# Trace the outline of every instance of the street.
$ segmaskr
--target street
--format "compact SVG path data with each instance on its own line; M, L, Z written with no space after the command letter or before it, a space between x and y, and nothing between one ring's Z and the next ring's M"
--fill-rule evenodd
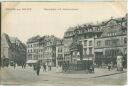
M16 67L16 69L12 68L14 67L9 67L7 68L3 68L1 72L1 85L11 86L22 85L29 86L27 85L36 86L87 86L94 85L92 86L97 85L97 86L100 85L122 85L126 84L126 72L122 73L115 74L111 75L103 76L104 77L100 76L101 77L95 76L98 72L97 72L94 74L69 74L57 73L47 72L43 72L41 68L41 71L39 76L36 75L35 71L31 68L22 69L21 67Z

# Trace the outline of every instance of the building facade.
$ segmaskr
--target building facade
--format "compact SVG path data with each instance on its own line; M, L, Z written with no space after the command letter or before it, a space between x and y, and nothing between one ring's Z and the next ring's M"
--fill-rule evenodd
M12 54L11 43L8 35L4 33L3 33L1 37L1 64L4 65L8 66L9 64L9 59L12 58Z
M16 61L17 64L20 65L25 64L26 60L26 52L27 54L26 49L26 45L20 41L17 37L10 37L11 45L13 49L12 50L12 54L13 52L12 56L13 57L9 60Z
M1 39L1 56L3 60L3 62L6 62L4 63L9 65L10 61L12 61L18 64L18 65L22 65L20 64L25 63L26 59L26 48L25 44L22 43L18 38L14 37L9 37L7 34L3 33Z
M112 18L106 21L100 22L102 23L92 24L87 24L79 25L75 27L71 27L65 32L64 36L64 47L65 51L67 48L68 55L67 59L68 58L71 59L70 61L74 59L75 60L80 60L80 53L78 52L78 48L74 48L78 45L76 44L81 44L82 46L83 51L82 54L83 60L93 60L97 65L106 64L111 61L112 61L113 64L116 64L116 58L118 54L118 53L122 53L124 57L124 58L126 62L127 48L127 16L126 16L122 18L116 18L114 19ZM71 45L74 49L70 50ZM65 45L69 45L67 47ZM66 51L63 52L66 53ZM65 53L64 56L66 56Z
M117 55L121 53L124 57L124 61L126 62L124 62L126 65L127 45L127 21L126 17L122 18L116 19L111 19L108 21L103 23L101 27L102 28L102 32L103 32L101 37L95 38L95 60L96 64L100 66L105 65L107 65L109 63L113 63L114 66L116 63L116 61Z
M73 27L72 26L71 30L67 30L67 31L64 35L64 39L66 40L66 44L64 42L64 46L65 45L68 44L69 51L68 51L70 54L70 58L73 62L73 60L77 62L78 61L80 60L80 53L83 54L82 55L82 59L85 60L94 60L94 38L97 37L101 36L102 33L101 30L98 25L94 25L88 24L89 25L84 24L84 25ZM83 51L79 52L78 50L78 46L76 49L75 47L78 45L76 44L81 44L82 46L81 45L82 50ZM74 46L74 49L71 49L70 51L70 47L73 47ZM68 42L69 40L69 43Z
M67 31L64 33L63 42L63 47L64 59L65 57L64 61L69 63L70 62L72 61L70 49L71 44L73 43L73 39L74 33L75 28L69 27Z
M57 42L56 47L56 65L58 66L62 66L62 65L65 60L64 53L64 49L63 40L61 40Z
M44 36L42 37L38 36L34 36L36 37L31 37L33 38L28 39L27 44L27 60L39 60L44 63L51 64L54 66L56 65L56 43L59 39L57 37L53 36Z
M47 63L52 62L53 65L57 64L58 65L62 64L62 62L66 62L70 63L75 62L82 60L91 60L97 64L98 65L104 65L111 61L112 61L114 65L116 62L116 58L118 53L122 53L123 54L125 58L124 58L126 61L127 50L126 45L127 47L127 18L125 17L121 18L116 18L114 19L112 18L106 21L100 22L102 23L92 24L86 24L80 25L73 27L69 27L67 31L64 34L63 41L53 36L47 36L41 37L37 36L29 39L27 43L27 53L28 51L27 58L29 60L41 60L47 62Z

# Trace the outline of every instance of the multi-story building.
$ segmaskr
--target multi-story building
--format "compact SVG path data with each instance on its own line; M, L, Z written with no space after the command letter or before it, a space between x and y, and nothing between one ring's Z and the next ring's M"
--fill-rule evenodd
M16 61L17 64L20 65L24 64L26 61L26 45L20 41L17 37L10 37L11 44L13 49L12 48L13 55L12 53L13 57L12 55L13 58L10 60L15 61Z
M64 50L63 40L59 40L56 45L56 65L59 66L57 65L61 66L65 60L64 56L64 52L63 48Z
M69 56L72 61L74 60L76 62L80 60L80 54L77 47L76 48L77 44L81 44L83 46L80 48L84 49L82 50L82 54L83 60L94 60L94 39L95 37L99 37L102 33L101 30L98 25L94 25L88 24L89 25L84 24L84 25L73 27L68 30L67 31L64 36L64 45L68 45L67 44L69 45L67 46L69 51L67 52L69 52ZM72 48L70 51L71 46Z
M97 25L91 24L87 24L81 25L74 27L70 28L65 32L64 36L64 55L66 57L65 53L66 53L65 49L66 51L67 49L68 55L67 59L68 58L72 60L80 60L80 53L78 51L77 44L74 43L82 44L83 54L83 60L92 60L96 62L98 64L106 63L111 60L114 63L116 61L116 57L118 53L119 52L123 52L121 53L125 55L126 58L126 48L127 40L126 36L127 26L127 20L125 16L124 18L112 19L105 21L104 21L101 23L95 24ZM72 48L74 45L74 49L71 49L70 51L70 47ZM65 46L65 45L69 45L67 46Z
M37 36L30 39L29 39L27 44L28 46L27 50L28 52L28 60L34 59L32 60L41 60L47 62L47 63L52 62L53 65L57 64L57 65L62 63L63 62L70 62L77 61L81 60L81 53L82 55L82 60L91 60L95 62L99 65L99 64L106 63L111 60L114 64L118 52L122 52L125 56L126 54L126 45L127 41L126 34L127 28L126 21L126 17L122 18L116 19L111 19L107 21L103 21L102 23L94 24L87 24L79 25L75 27L71 27L64 33L63 42L61 42L61 40L53 36L47 36L41 37ZM80 43L82 51L80 53L78 46ZM30 41L31 40L33 41Z
M27 60L40 60L45 63L49 64L50 62L54 67L56 63L56 43L59 39L57 37L53 36L47 36L39 37L41 36L37 36L33 37L29 39L28 38L27 45Z
M67 62L71 62L71 58L70 47L73 42L73 37L75 28L70 27L64 34L63 41L63 47L64 59L65 57L64 61Z
M79 44L82 44L83 48L83 60L94 60L94 39L95 37L99 37L102 33L101 30L98 25L95 25L90 24L86 25L80 26L78 30L77 29L78 33L78 38Z
M44 47L45 49L44 53L44 57L46 60L48 64L53 64L51 65L56 66L56 45L57 41L61 40L60 39L54 36L47 36L49 37L45 39L46 43L46 46Z
M21 63L25 63L26 59L26 48L25 44L22 43L18 38L14 37L10 37L6 34L4 33L3 32L2 36L1 40L2 38L1 43L1 58L2 56L3 60L7 60L2 62L8 62L8 65L10 61L14 61L19 65L21 65Z
M116 58L119 53L123 53L121 54L126 58L124 58L125 60L123 61L126 61L127 45L127 20L125 16L124 18L114 19L112 19L108 20L110 21L102 22L101 29L102 27L102 32L103 32L101 36L102 37L95 38L95 50L94 48L95 56L95 61L97 65L103 65L107 64L111 62L114 64L116 64Z
M38 60L38 57L36 55L38 52L39 45L39 41L37 41L41 38L38 36L34 36L36 37L33 37L29 39L28 38L27 45L27 60Z
M4 62L0 64L4 65L2 64L6 65L9 65L9 59L12 58L12 54L11 43L8 35L4 33L3 33L1 37L1 62ZM6 64L6 62L7 62L7 63Z

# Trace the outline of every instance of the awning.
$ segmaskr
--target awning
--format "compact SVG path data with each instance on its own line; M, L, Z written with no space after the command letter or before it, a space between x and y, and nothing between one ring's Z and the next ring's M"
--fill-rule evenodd
M35 63L39 60L28 60L26 63L28 64L29 63Z

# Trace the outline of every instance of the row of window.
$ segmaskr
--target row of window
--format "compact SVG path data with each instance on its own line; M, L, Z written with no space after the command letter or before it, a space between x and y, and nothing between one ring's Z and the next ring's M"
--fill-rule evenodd
M91 46L93 45L92 40L90 40L88 45ZM84 40L84 46L87 46L87 40ZM79 44L82 44L82 41L79 41Z
M26 52L30 53L37 52L38 53L39 52L43 52L43 49L34 49L34 52L33 49L30 49Z
M116 50L112 49L110 50L106 50L105 52L105 56L109 56L107 55L111 56L115 56L118 55L119 51L118 49Z
M31 50L27 50L28 53L32 53L33 52L32 48Z
M93 53L93 48L89 48L89 55L93 54L92 51ZM84 55L87 55L87 48L84 48Z
M33 47L31 43L31 46L30 44L26 47L30 48L28 47Z
M39 53L37 52L43 52L43 49L34 49L34 52L33 49L30 49L26 52L30 53L35 52ZM46 46L45 51L51 51L53 49L49 47L47 47Z
M43 58L44 57L43 54L38 54L40 55L36 55L33 57L38 58Z
M34 47L38 47L42 45L43 44L28 44L27 48L28 47L29 48ZM52 42L47 42L46 45L52 45L54 43Z
M58 48L58 52L62 52L62 48Z
M101 31L101 29L99 28L89 28L89 29L77 30L77 32L76 30L77 34L82 34L84 32L97 31ZM67 32L66 35L67 36L71 36L75 33L72 31L71 32ZM83 32L83 30L84 30L84 31Z
M35 50L33 51L38 53L39 52L43 52L43 49L33 49Z
M105 46L107 46L114 45L112 46L116 45L114 46L119 45L120 40L119 42L119 39L113 39L111 40L105 40ZM124 38L123 41L125 41L120 43L122 43L127 44L127 38ZM97 41L97 46L101 46L101 41Z
M107 34L109 36L116 36L118 34L116 32L112 32Z

